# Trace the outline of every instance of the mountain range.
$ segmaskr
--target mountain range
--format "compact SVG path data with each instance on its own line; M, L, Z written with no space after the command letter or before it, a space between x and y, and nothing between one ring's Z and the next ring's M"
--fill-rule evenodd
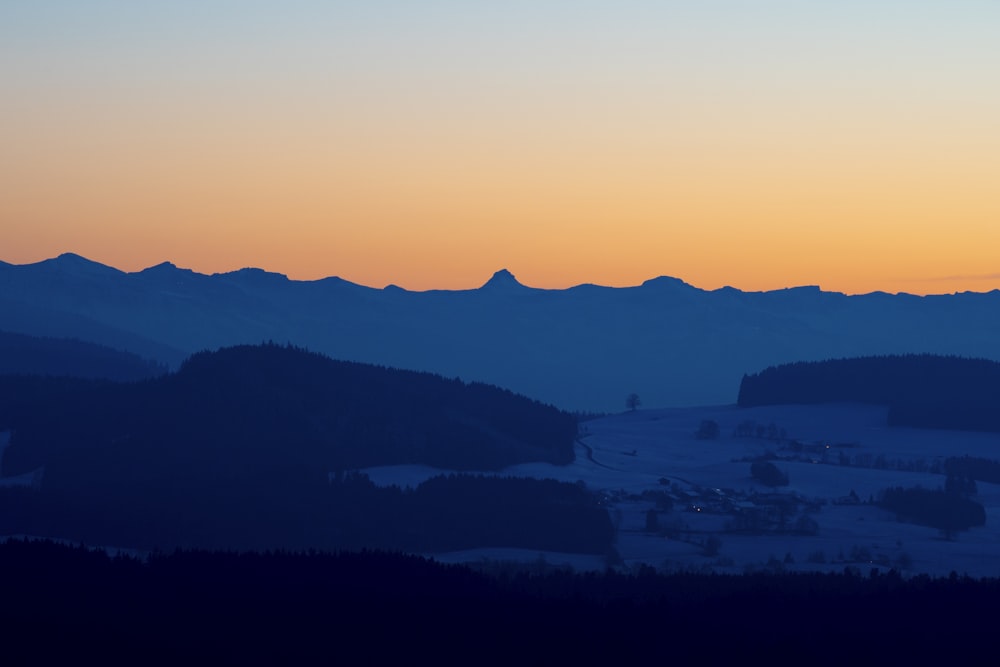
M729 287L705 291L675 278L659 277L633 287L619 288L585 284L565 289L540 289L523 285L508 271L500 270L478 289L410 291L391 285L379 290L334 277L304 282L255 268L208 275L164 263L131 274L69 253L37 263L18 265L0 262L0 330L28 335L78 339L120 349L175 368L191 353L232 345L272 341L306 347L335 358L436 373L501 386L568 410L587 412L622 411L627 394L637 393L645 406L686 406L734 403L742 376L781 363L866 355L936 353L1000 360L1000 291L924 296L878 292L856 296L804 287L750 293Z

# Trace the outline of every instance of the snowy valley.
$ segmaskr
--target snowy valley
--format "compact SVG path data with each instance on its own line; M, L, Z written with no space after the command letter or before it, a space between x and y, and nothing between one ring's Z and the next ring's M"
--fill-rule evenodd
M852 566L866 573L874 569L947 576L951 571L976 577L1000 576L1000 486L979 481L974 499L985 507L987 524L945 535L941 529L899 520L895 514L873 503L887 487L944 487L943 461L951 457L997 458L1000 447L1000 434L888 427L885 407L855 404L808 406L795 405L742 408L734 406L640 410L583 422L574 463L564 466L530 462L506 468L500 474L580 482L601 494L618 530L615 551L610 558L499 548L427 555L446 562L516 561L599 571L610 565L628 570L645 564L660 570L737 573L760 571L839 571ZM443 471L426 466L375 467L363 471L379 485L413 486ZM788 475L788 486L770 487L751 477L751 459L772 455L774 464ZM716 422L720 430L717 439L699 438L697 432L704 421Z

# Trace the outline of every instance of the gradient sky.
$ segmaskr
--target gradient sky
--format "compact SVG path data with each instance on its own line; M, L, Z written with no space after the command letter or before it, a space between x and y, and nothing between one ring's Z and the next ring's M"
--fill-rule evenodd
M131 271L166 260L207 273L255 265L305 280L332 275L379 288L391 282L412 289L475 287L503 266L532 286L631 285L666 274L706 289L729 285L752 291L807 284L850 293L878 290L933 293L1000 288L1000 3L995 0L600 1L414 1L0 0L0 261L27 263L70 251Z

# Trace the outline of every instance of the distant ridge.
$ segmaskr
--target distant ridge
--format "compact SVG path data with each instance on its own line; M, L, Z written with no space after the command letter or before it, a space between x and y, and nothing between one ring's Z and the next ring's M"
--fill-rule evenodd
M211 274L217 276L261 284L282 283L287 283L290 279L285 275L280 273L270 272L263 269L247 267L231 272Z
M235 270L203 274L188 268L181 267L170 261L164 261L134 272L127 272L71 252L65 252L56 257L26 264L15 264L0 260L0 268L31 271L41 268L57 270L66 273L88 273L112 276L131 276L154 273L167 273L174 271L186 274L212 278L225 278L266 277L296 283L322 283L332 281L368 289L381 289L359 284L335 275L313 280L300 280L289 278L286 274L271 271L258 267L245 267ZM827 291L816 285L793 286L763 291L746 291L730 286L709 290L692 285L682 279L667 275L661 275L646 280L638 285L621 287L611 287L589 282L562 289L545 289L544 291L561 292L583 287L603 287L609 289L627 290L643 287L659 287L668 286L708 293L732 293L762 295L770 294L813 293L847 296L841 292ZM477 289L490 288L519 288L529 290L541 289L521 283L509 269L501 268ZM383 289L400 290L413 293L430 292L460 292L469 290L460 288L456 289L431 288L427 290L411 290L390 282ZM854 297L881 295L891 297L929 298L955 296L950 294L921 296L904 293L895 294L879 291ZM1000 293L1000 288L985 292L963 292L959 294L985 294Z
M681 279L667 276L661 276L644 281L640 286L650 288L666 288L684 290L695 290L699 289L692 286Z
M181 269L173 263L168 261L165 261L147 268L137 273L144 274L167 273L174 271L181 271L189 273L193 272L188 269Z
M55 258L44 260L35 264L26 266L34 266L51 270L75 273L83 273L109 276L120 275L124 273L117 269L91 260L74 253L67 252L59 255Z
M592 412L622 411L626 395L638 393L645 407L733 404L742 375L782 363L874 355L928 353L1000 360L1000 291L931 296L877 293L850 296L810 286L748 293L734 288L705 290L665 275L632 287L606 287L584 284L564 289L541 289L522 284L509 269L499 270L477 289L412 291L396 287L372 288L335 277L304 282L252 267L209 276L166 263L128 274L74 255L29 265L0 264L0 329L24 334L78 339L127 350L175 366L186 356L202 350L272 340L302 346L337 358L430 372L502 386L565 409Z

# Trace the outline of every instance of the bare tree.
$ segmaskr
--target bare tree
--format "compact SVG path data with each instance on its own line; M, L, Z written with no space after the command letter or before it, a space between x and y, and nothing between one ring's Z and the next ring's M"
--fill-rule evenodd
M631 411L635 411L642 403L640 397L635 393L630 393L626 399L626 404L627 408Z

